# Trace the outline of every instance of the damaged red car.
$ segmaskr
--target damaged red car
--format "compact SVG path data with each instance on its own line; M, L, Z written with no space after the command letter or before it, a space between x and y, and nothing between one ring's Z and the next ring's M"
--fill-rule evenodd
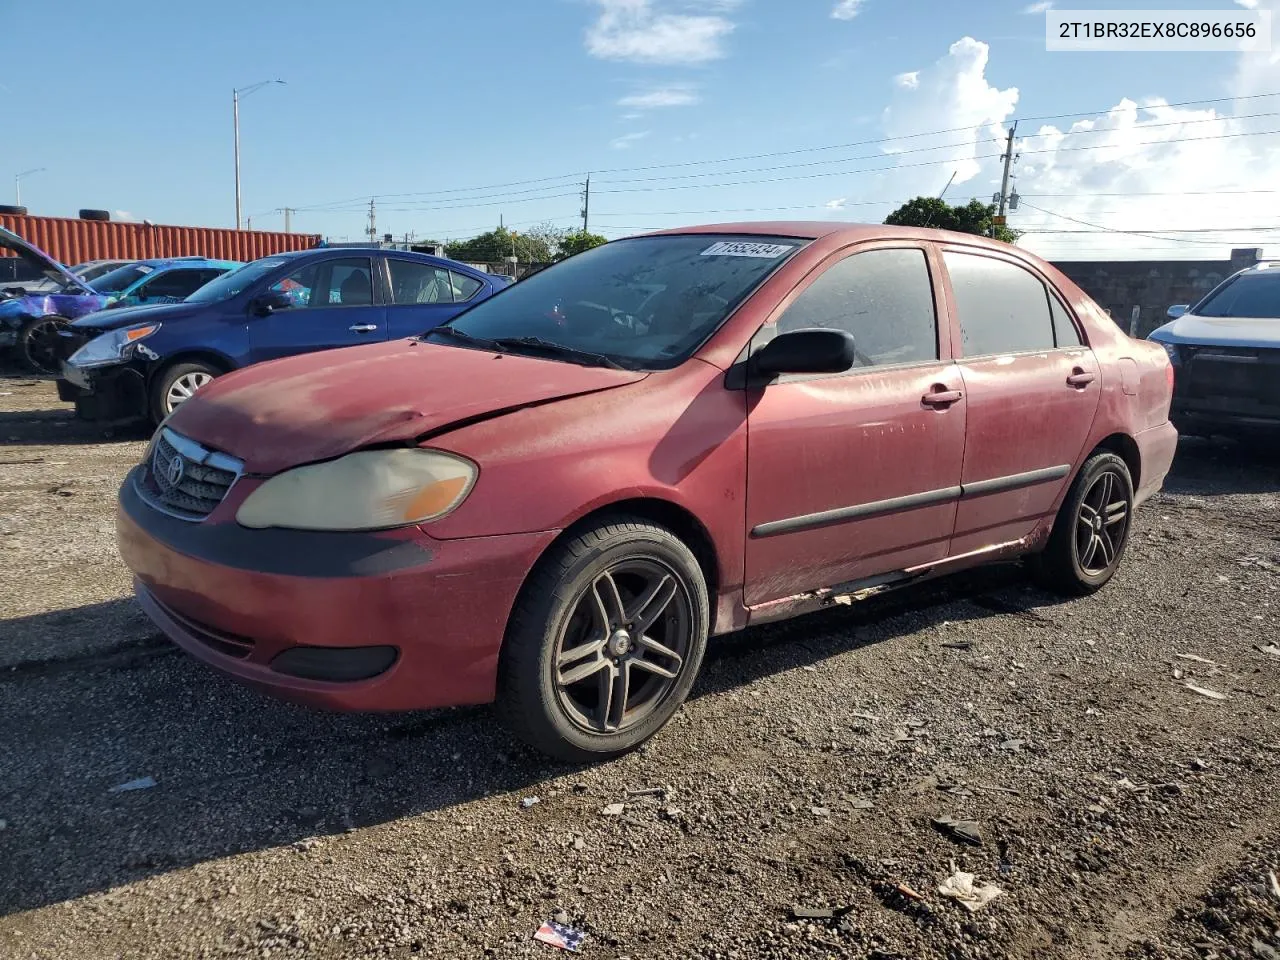
M516 735L554 756L578 760L621 754L656 733L688 695L709 638L994 560L1025 556L1040 582L1063 593L1089 593L1110 580L1124 556L1136 508L1161 487L1175 451L1169 358L1158 344L1129 339L1081 290L1051 265L1006 244L936 231L826 223L763 223L698 227L615 241L535 274L417 339L299 356L249 367L218 379L168 417L121 488L117 535L144 610L184 650L235 678L291 700L342 710L405 710L494 701Z

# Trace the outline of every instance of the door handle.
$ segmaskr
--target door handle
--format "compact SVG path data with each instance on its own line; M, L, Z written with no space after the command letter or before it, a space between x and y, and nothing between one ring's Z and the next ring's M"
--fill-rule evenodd
M937 407L946 407L962 399L963 393L958 390L937 389L923 395L921 399L925 405Z
M377 330L377 324L357 324L349 327L349 331L360 333L367 333Z
M1066 381L1069 386L1076 388L1083 388L1096 379L1094 374L1077 367L1073 371L1071 375L1067 377Z

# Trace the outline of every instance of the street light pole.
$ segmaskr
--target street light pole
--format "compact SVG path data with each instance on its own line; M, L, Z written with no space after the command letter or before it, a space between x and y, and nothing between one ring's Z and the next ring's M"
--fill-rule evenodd
M47 168L33 168L19 173L15 175L15 204L21 207L21 202L20 183L23 178L29 175L40 172L44 172Z
M283 85L287 82L280 79L272 79L259 82L246 87L233 89L233 115L234 137L235 183L236 229L240 230L242 225L241 204L240 169L240 141L239 118L239 103L242 93L245 97L263 87L274 83Z

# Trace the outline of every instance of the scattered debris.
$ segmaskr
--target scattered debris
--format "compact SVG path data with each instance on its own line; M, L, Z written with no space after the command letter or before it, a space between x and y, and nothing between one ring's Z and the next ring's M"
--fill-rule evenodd
M32 458L8 459L0 460L0 465L28 465L41 464L45 462L45 457L36 457ZM0 394L1 397L5 394Z
M803 672L816 673L817 671L817 667L812 665L806 665L802 667Z
M1280 960L1280 951L1255 938L1251 942L1251 946L1255 956L1260 960Z
M818 806L810 807L811 814L816 817L826 817L830 815L830 811L829 808Z
M870 800L862 798L857 798L851 801L851 807L856 810L869 810L875 808L875 804Z
M1271 643L1264 646L1259 646L1257 649L1261 652L1268 654L1272 656L1280 657L1280 646L1275 643Z
M664 797L667 791L665 787L652 787L648 788L628 788L624 791L629 798L656 796L654 797Z
M1210 689L1202 687L1192 683L1188 682L1184 684L1185 688L1202 696L1212 699L1221 701L1227 699L1226 695Z
M869 713L855 711L851 715L855 718L865 720L872 723L879 722L879 718Z
M971 820L959 820L949 816L944 816L933 819L932 824L953 840L966 842L975 845L981 845L982 841L979 822Z
M1207 665L1215 667L1219 665L1214 661L1196 655L1188 654L1175 654L1175 658Z
M1176 681L1183 680L1185 673L1180 669L1175 667L1172 671L1172 678Z
M898 882L894 887L895 891L903 896L918 902L923 902L925 898L922 895L911 888L904 883Z
M580 852L585 850L587 846L585 839L579 835L573 842L573 850Z
M622 803L616 803L605 806L601 811L601 815L612 817L621 816L625 811L626 805Z
M973 645L973 641L947 641L940 644L942 648L966 651L972 649Z
M529 809L541 802L539 797L535 796L530 796L522 799L521 804L522 808Z
M1022 739L1010 739L999 744L999 749L1004 751L1017 752L1024 746L1026 741Z
M75 491L63 486L56 486L48 488L47 492L54 495L62 497L70 497L75 496Z
M533 940L570 952L579 952L582 943L586 937L585 933L553 920L543 922L533 936Z
M151 775L124 783L111 788L109 792L116 793L127 792L152 788L158 785L156 781Z
M1209 769L1210 764L1207 762L1199 758L1194 758L1189 762L1189 766L1193 769L1199 771L1204 771Z
M672 806L666 806L661 812L662 816L670 820L678 820L683 814L683 809Z
M299 852L307 852L323 844L323 839L313 836L304 838L292 844L292 848Z
M835 918L835 911L833 908L817 907L811 907L796 905L791 907L790 913L792 918L796 920L829 920Z
M973 784L974 789L983 791L1004 793L1012 795L1020 795L1020 791L1016 789L997 785L983 784Z
M1004 892L995 884L986 884L979 887L976 883L976 875L955 869L953 862L952 866L953 872L938 888L938 892L944 896L955 899L970 912L976 912Z
M1274 871L1268 871L1268 877L1270 890L1273 896L1280 898L1280 881ZM1 820L0 824L4 824Z
M1256 567L1263 570L1271 572L1280 572L1280 564L1271 561L1261 557L1255 556L1249 556L1236 558L1235 562L1239 565Z

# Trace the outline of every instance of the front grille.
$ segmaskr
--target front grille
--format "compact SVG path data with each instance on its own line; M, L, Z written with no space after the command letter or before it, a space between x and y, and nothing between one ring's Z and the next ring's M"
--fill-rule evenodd
M222 501L239 476L242 468L240 461L216 451L212 451L165 428L156 440L140 486L142 495L157 508L183 519L198 521L209 515Z
M1188 399L1219 400L1242 400L1271 405L1280 404L1280 350L1272 349L1184 345L1180 351L1182 364L1179 393Z

